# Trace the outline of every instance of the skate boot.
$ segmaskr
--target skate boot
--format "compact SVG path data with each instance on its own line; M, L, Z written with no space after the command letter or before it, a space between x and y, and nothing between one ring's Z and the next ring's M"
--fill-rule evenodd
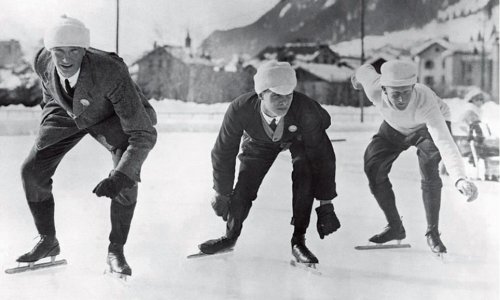
M406 238L406 235L405 230L401 222L400 224L394 225L388 224L385 228L383 232L380 233L375 235L369 239L369 241L377 244L381 244L394 240L400 241L405 238Z
M427 242L432 252L438 254L447 253L447 250L440 238L440 234L438 231L438 229L436 225L428 227L427 232L425 235L427 238Z
M20 256L16 261L20 263L32 263L44 258L48 257L52 257L54 260L54 257L60 254L60 249L58 241L55 236L44 235L40 235L40 239L38 243L34 247L31 251Z
M236 244L237 238L229 238L225 236L223 236L222 238L209 240L199 245L198 247L202 253L207 254L213 254L227 252L232 250Z
M299 235L301 236L293 236L291 242L292 250L292 254L297 262L309 265L317 264L318 260L316 256L306 247L305 243L305 239L304 235Z
M108 248L107 263L109 267L109 272L117 274L121 278L125 278L125 276L131 276L132 272L130 267L127 262L124 255L123 249L123 245L118 244L114 243L111 243Z

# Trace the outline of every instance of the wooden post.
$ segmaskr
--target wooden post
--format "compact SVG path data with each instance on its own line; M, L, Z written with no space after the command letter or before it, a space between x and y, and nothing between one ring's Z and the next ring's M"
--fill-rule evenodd
M119 0L116 0L116 52L118 55L119 51Z
M361 55L360 60L361 66L364 62L364 18L365 2L364 0L360 0L361 2L361 10L360 14L361 22L361 26L360 30L361 34L360 41L361 39ZM364 94L363 90L360 90L359 93L360 116L360 122L363 123L364 121Z

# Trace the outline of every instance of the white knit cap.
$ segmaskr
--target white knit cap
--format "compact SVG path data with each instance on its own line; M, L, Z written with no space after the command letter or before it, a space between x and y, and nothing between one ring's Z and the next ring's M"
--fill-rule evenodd
M417 68L415 64L408 61L392 60L384 63L381 67L381 71L380 84L383 86L396 87L414 85L417 81Z
M66 15L63 15L58 21L45 32L44 41L45 48L49 50L56 47L76 47L89 48L90 44L90 33L88 28L80 21L74 18L67 17Z
M262 64L258 67L257 72L254 77L255 89L256 93L259 94L268 89L275 93L282 95L287 95L292 93L296 86L297 82L295 71L288 62L279 62L275 60L271 60Z
M486 102L489 100L489 96L485 93L479 88L477 87L473 87L464 97L464 99L468 102L470 102L478 96L482 96L484 102Z

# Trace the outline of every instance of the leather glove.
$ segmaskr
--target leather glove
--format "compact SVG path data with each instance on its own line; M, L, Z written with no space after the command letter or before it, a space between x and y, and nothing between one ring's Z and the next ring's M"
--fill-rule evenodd
M327 235L334 232L341 227L340 223L334 211L333 204L329 203L330 204L321 205L315 209L318 217L317 222L317 230L321 239L322 239Z
M223 195L217 192L216 191L211 202L212 207L215 212L216 215L222 217L224 221L227 221L227 218L231 201L231 194L225 195Z
M119 171L112 171L109 177L103 180L93 189L93 193L95 193L98 197L105 196L111 198L115 198L120 192L122 190L126 188L130 188L134 186L135 182L123 173Z
M475 184L472 182L468 180L464 179L459 179L456 183L456 187L460 192L461 193L467 197L467 202L470 202L475 200L478 196L478 190Z

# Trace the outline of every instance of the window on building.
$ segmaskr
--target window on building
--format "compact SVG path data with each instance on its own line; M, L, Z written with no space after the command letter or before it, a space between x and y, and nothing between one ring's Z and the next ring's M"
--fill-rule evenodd
M424 67L426 68L424 69L433 69L434 67L434 62L431 60L427 60L425 63Z
M424 83L428 86L432 87L434 84L434 77L430 76L425 76L424 79Z
M445 77L443 74L441 77L441 84L445 84Z
M472 64L467 64L467 71L471 73L473 70L473 68Z
M442 50L438 47L435 47L435 52L439 52Z

